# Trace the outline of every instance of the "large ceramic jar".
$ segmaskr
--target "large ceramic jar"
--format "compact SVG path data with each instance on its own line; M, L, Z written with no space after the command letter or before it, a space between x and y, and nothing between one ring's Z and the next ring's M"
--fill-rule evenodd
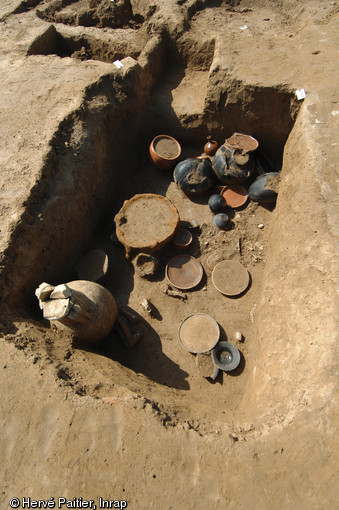
M118 314L118 308L115 300L112 294L105 288L94 282L82 280L77 280L54 287L45 283L40 285L36 292L45 319L47 319L58 328L72 334L81 341L92 343L103 339L112 329Z
M205 192L212 187L215 182L215 174L214 174L211 162L208 158L189 158L177 164L174 170L174 181L185 193L192 194L197 194Z
M218 180L224 184L242 183L255 172L255 162L252 154L241 149L229 147L226 142L219 148L214 157L213 162L213 167Z

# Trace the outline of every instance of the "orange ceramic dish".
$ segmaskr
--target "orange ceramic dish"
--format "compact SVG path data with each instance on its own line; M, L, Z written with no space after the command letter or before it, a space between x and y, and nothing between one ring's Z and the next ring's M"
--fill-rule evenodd
M225 199L227 206L234 208L242 207L246 202L248 198L248 194L246 190L243 186L234 184L230 186L226 186L222 189L220 193Z

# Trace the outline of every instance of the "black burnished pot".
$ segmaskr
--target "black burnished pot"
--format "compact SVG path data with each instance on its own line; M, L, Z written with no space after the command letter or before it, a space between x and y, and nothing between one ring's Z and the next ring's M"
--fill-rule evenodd
M226 201L224 197L222 195L218 194L212 194L208 202L209 207L210 209L214 214L221 213L225 210L226 205Z
M277 191L280 177L279 173L275 172L270 172L259 176L252 184L249 189L249 196L251 200L256 202L263 203L272 203L276 201L277 195Z
M229 218L225 213L219 213L215 215L212 221L212 224L220 229L225 230L229 228L230 227Z
M243 182L255 172L255 162L252 154L240 149L227 147L227 144L223 144L216 153L213 160L213 167L216 175L219 181L225 184L231 184Z
M188 158L176 165L173 176L174 177L174 181L185 193L192 194L199 194L206 191L212 187L216 180L215 174L213 170L211 162L208 158Z

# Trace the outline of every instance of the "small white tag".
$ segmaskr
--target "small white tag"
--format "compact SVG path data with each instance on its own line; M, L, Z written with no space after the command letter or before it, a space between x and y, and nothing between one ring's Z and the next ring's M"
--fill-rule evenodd
M112 63L119 69L123 67L123 65L121 61L119 60L117 60Z
M244 30L248 28L248 27L249 26L245 25L239 28L242 30Z
M296 95L298 100L304 99L306 98L306 94L304 89L297 89L296 91Z

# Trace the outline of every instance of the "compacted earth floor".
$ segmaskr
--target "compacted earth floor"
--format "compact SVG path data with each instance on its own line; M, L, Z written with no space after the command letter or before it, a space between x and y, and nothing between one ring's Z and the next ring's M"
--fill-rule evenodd
M0 213L1 383L1 508L32 507L39 500L59 508L103 507L102 497L111 508L152 509L336 509L339 495L336 480L338 455L337 424L337 297L338 177L336 172L338 117L336 56L338 12L336 1L273 1L114 0L6 0L0 7L2 89L1 94ZM214 228L208 202L210 194L220 192L220 182L200 197L187 197L173 181L172 171L156 168L148 156L149 143L156 134L172 134L180 141L185 158L201 155L209 131L222 144L228 135L249 129L281 176L276 207L250 202L229 212L231 223L227 231ZM140 342L129 351L115 330L96 346L86 346L43 321L33 289L50 276L53 284L65 283L82 252L96 248L105 250L110 263L104 284L113 294L119 306L128 306L137 313ZM125 201L140 192L164 195L176 206L181 220L198 224L187 252L197 258L203 267L203 277L197 288L178 292L166 281L166 263L181 252L170 242L159 253L159 270L152 279L141 278L116 237L114 218ZM242 353L239 367L233 373L220 373L214 382L199 375L195 357L180 345L177 329L186 316L199 312L211 314L220 325L222 339L232 341ZM236 298L222 295L212 283L212 269L223 258L240 261L251 275L248 289ZM299 102L294 91L304 88L307 96ZM142 304L146 299L153 307L150 315ZM242 332L241 342L233 335ZM114 62L123 61L121 70Z

